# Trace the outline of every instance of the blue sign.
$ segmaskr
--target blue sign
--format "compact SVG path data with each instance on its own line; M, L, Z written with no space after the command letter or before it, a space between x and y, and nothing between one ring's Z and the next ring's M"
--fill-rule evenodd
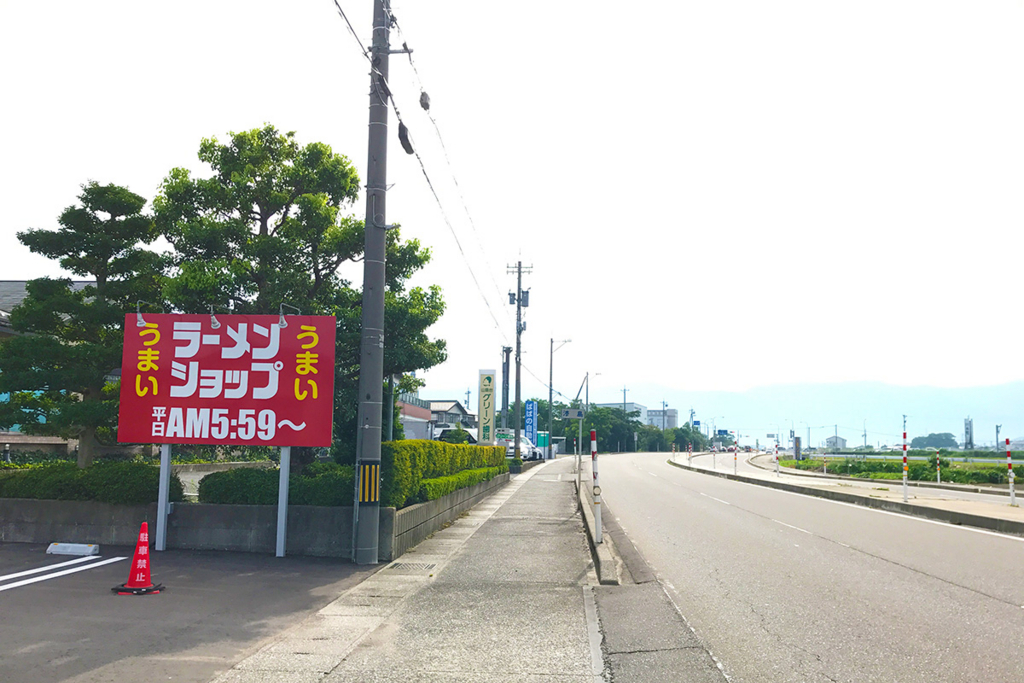
M701 423L700 421L696 420L693 421L693 426L696 427L700 427Z
M730 433L729 432L728 430L721 429L717 430L717 435L722 436L726 436Z
M525 404L525 436L535 445L537 444L538 418L538 403L535 401L527 401Z

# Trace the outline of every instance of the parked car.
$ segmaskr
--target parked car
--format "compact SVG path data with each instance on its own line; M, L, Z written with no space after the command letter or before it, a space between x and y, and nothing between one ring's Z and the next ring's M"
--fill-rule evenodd
M457 428L441 428L443 429L436 430L434 434L434 440L444 440L444 435L450 432L458 431ZM465 443L473 444L477 444L476 430L471 428L463 429L468 435L468 441Z
M520 456L523 461L543 458L543 451L532 443L527 437L520 435ZM513 440L508 440L507 443L506 457L514 457L515 453L514 444Z

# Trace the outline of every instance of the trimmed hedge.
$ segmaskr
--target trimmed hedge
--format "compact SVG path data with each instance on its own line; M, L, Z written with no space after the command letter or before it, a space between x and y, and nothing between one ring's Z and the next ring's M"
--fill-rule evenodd
M488 481L508 470L507 467L491 467L466 470L444 477L422 480L419 498L421 502L437 499L460 489L475 485L484 481Z
M504 447L455 444L426 440L400 440L382 443L382 480L381 505L398 508L418 502L424 480L439 479L467 470L486 468L499 468L501 472L507 470Z
M54 462L19 471L6 472L0 475L0 497L67 500L88 500L116 504L136 505L157 502L159 483L159 468L144 463L99 461L85 469L79 469L74 462ZM184 500L182 482L172 473L169 493L171 502Z
M276 505L278 500L280 469L237 468L230 470L212 473L202 478L199 484L199 503L254 505ZM352 506L354 480L352 467L329 463L315 463L306 467L301 475L292 475L289 480L289 505L336 506Z

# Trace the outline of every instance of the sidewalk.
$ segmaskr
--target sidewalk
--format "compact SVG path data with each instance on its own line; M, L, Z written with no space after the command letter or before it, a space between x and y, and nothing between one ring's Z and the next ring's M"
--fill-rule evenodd
M384 683L388 682L517 683L593 683L601 680L600 639L592 587L596 582L581 522L575 508L571 458L563 458L514 476L511 482L452 524L346 593L317 613L216 679L216 683Z

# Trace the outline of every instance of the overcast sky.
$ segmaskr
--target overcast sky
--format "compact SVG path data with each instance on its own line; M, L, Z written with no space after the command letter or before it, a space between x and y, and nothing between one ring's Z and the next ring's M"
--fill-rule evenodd
M899 385L978 386L1024 379L1019 273L1024 234L1024 4L1021 0L921 1L738 0L651 2L396 2L394 8L414 57L451 159L464 207L432 126L417 104L419 88L405 56L392 56L391 86L463 250L462 255L414 160L390 137L388 219L434 250L434 259L415 282L442 285L449 310L431 333L448 341L449 362L426 373L425 396L464 396L480 368L499 368L501 345L514 343L514 313L506 294L515 284L505 267L520 259L534 270L523 282L532 291L522 358L531 372L547 381L549 338L573 340L555 355L555 389L572 397L588 370L592 372L591 400L620 401L622 386L662 387L661 395L628 395L650 407L681 390L742 390L774 384L867 380ZM196 158L200 139L272 123L304 142L325 141L365 173L368 67L331 0L25 3L1 0L0 58L3 68L2 279L59 275L56 266L20 247L15 231L50 226L87 180L123 184L151 200L161 180L175 165L206 173ZM364 43L369 42L372 2L339 0ZM526 372L524 395L547 395L542 382Z

